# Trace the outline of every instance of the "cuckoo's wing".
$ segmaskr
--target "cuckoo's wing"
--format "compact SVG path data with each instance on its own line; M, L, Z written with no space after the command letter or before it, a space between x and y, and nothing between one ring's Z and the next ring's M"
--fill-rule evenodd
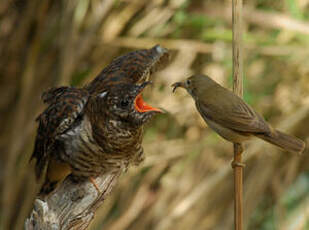
M46 168L51 153L50 149L53 148L53 145L57 137L65 132L71 128L74 123L81 117L82 117L84 108L88 100L88 94L86 90L76 88L66 87L62 87L58 88L54 88L43 94L42 98L50 105L38 116L36 120L39 124L36 137L34 149L31 159L36 158L36 163L35 172L38 179L43 175Z
M52 104L59 100L59 98L61 98L63 94L66 94L72 92L72 89L75 90L77 89L71 87L65 86L61 86L63 87L53 87L46 91L42 94L41 98L45 105L46 104Z

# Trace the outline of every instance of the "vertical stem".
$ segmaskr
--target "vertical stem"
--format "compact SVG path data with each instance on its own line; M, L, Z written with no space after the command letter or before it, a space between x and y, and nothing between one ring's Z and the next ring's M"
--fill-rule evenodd
M237 143L234 143L234 216L235 230L242 230L243 228L243 166L239 165L242 163L242 145Z
M238 96L242 97L243 93L243 68L242 45L242 0L232 0L232 18L233 40L233 90ZM242 145L234 142L234 188L235 192L234 197L234 212L235 230L243 230L243 167L241 166L242 162Z

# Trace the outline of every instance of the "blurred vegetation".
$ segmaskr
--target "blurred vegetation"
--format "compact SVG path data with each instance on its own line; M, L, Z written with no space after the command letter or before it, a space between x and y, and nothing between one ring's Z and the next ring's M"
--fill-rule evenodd
M82 85L90 81L115 57L131 50L146 48L159 44L171 50L172 56L171 64L164 70L153 76L155 83L151 91L144 92L148 101L165 109L168 113L157 117L147 127L143 145L148 158L142 166L130 169L121 179L110 197L99 210L90 229L154 229L158 230L173 229L232 229L233 219L233 188L230 164L232 157L232 146L208 129L195 110L192 99L181 89L173 96L169 85L194 73L208 74L221 84L231 88L232 65L231 44L232 39L231 20L231 0L80 0L55 1L47 0L0 0L0 152L0 184L1 188L0 229L22 229L24 219L33 201L35 185L31 168L27 165L32 151L36 125L35 118L43 108L40 96L43 91L52 86L67 85ZM245 0L244 18L245 24L244 33L245 63L244 98L274 126L298 136L308 142L309 134L309 0ZM298 230L309 229L309 159L307 150L301 157L283 152L279 149L258 141L252 141L246 146L245 191L245 224L247 229L278 230L292 229Z

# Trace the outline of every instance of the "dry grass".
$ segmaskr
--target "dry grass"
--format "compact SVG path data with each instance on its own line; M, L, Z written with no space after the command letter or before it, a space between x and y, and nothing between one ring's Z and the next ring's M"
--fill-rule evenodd
M80 85L90 81L114 57L131 50L150 47L158 43L170 49L173 55L171 63L166 69L154 75L155 86L145 95L151 103L167 110L167 114L158 116L148 127L144 140L144 145L147 156L146 162L140 168L133 168L122 177L113 193L98 212L90 229L154 229L158 230L173 229L231 229L233 221L233 190L230 163L232 156L232 145L221 139L208 129L195 110L192 99L180 90L172 96L170 84L197 72L208 74L222 84L231 87L231 76L232 70L230 0L213 1L109 0L50 1L2 0L0 4L0 152L0 182L1 188L0 229L21 229L27 210L31 207L35 186L31 169L27 164L31 154L36 126L34 119L43 108L39 94L52 85ZM309 141L309 68L308 33L309 0L263 1L253 0L245 2L244 70L245 74L244 97L275 126L294 134ZM244 187L245 197L245 212L244 221L247 229L304 229L308 224L308 169L309 162L308 151L300 157L285 153L265 143L253 141L247 144L244 158L246 162ZM294 190L298 195L288 195Z

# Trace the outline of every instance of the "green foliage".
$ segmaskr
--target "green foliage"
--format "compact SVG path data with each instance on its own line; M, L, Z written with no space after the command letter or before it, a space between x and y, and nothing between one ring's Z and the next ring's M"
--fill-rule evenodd
M285 211L285 219L281 216L284 220L288 220L293 215L295 215L295 211L305 203L308 203L309 185L309 173L305 172L297 178L297 179L288 189L282 196L279 202L282 206ZM278 216L275 215L275 207L273 206L268 207L270 202L266 196L253 214L251 222L250 229L272 230L276 230L278 225L278 219L277 221ZM269 210L266 213L265 210ZM303 228L306 229L308 228Z
M295 0L285 0L287 7L290 13L294 18L302 20L303 18L304 20L304 16L301 10L298 5L298 2Z

